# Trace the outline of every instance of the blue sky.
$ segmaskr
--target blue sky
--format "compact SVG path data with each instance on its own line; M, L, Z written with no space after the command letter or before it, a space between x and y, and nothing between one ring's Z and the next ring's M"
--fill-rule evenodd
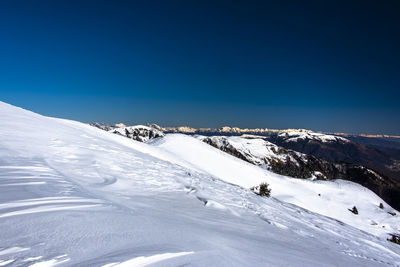
M312 130L400 134L400 51L400 4L395 1L145 1L12 1L0 1L0 100L29 109L42 114L87 122L100 121L111 123L122 122L129 124L153 122L163 125L188 125L196 127L218 127L226 125L243 127L278 128L308 128Z

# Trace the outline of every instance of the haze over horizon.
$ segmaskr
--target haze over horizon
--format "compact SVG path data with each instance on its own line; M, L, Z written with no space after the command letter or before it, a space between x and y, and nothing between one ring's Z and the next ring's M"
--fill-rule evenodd
M396 1L313 2L283 1L278 2L258 1L245 2L211 1L31 1L0 1L0 8L0 100L45 115L87 122L96 122L135 124L155 123L165 126L181 126L218 128L226 125L244 128L302 128L316 131L400 135L400 51L400 15L400 3Z

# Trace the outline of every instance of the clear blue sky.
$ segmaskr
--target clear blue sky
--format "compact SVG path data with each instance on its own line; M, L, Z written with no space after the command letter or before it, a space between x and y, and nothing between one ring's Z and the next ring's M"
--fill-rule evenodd
M400 134L400 1L151 1L34 1L4 0L0 2L0 100L47 115L83 121L123 122L129 124L153 122L163 125L188 125L196 127L219 127L225 125L244 127L295 128L308 128L313 130Z

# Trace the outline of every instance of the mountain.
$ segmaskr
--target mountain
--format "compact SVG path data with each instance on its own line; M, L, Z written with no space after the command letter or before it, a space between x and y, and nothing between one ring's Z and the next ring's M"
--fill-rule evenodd
M351 181L359 184L371 190L396 209L400 209L400 183L363 166L358 164L343 162L332 162L318 158L314 156L297 152L292 150L283 148L263 139L265 137L247 134L240 137L213 136L207 137L199 135L194 136L202 141L234 156L253 164L261 166L275 173L296 178L310 178L320 180L328 180L339 179ZM347 139L342 137L314 132L305 130L298 130L294 131L289 130L277 133L279 137L284 138L285 142L301 142L305 140L310 140L318 143L329 144L343 144L352 143ZM166 129L154 124L149 124L148 128L160 131L162 135L161 129ZM177 130L193 134L192 130L182 127ZM138 136L138 131L136 141L148 141L149 139ZM231 131L230 127L223 127L222 130ZM132 128L139 128L147 126L129 126ZM116 133L124 135L117 131L110 131Z
M208 137L202 136L197 136L198 139L219 149L241 159L253 164L261 166L275 173L292 177L301 178L309 178L323 180L342 179L358 183L373 191L396 209L400 209L400 183L387 177L381 175L363 166L355 164L342 162L331 162L323 160L311 155L301 153L278 146L268 141L258 138L252 138L217 136ZM317 141L322 143L331 142L340 142L347 143L349 141L340 137L311 133L303 133L299 136L297 135L288 140L296 142L305 138L312 138Z
M297 178L311 178L313 177L322 180L327 179L326 175L319 173L320 170L311 166L316 164L317 158L291 150L288 150L278 146L268 141L255 137L250 137L218 136L212 136L208 137L199 135L196 138L234 156L253 164L261 166L275 173Z
M263 139L268 139L276 143L283 143L296 144L306 142L318 144L329 147L330 146L339 145L338 152L340 153L342 149L340 145L345 147L348 145L358 145L343 137L303 130L290 130L280 131L273 133L268 137L247 134L241 136L244 138L236 137L216 136L206 137L197 135L197 138L213 146L234 156L254 164L262 166L275 173L297 178L310 178L322 180L342 179L355 182L366 187L374 192L396 209L400 209L400 182L392 179L373 170L357 164L342 161L334 161L324 160L311 155L297 152L293 150L283 148ZM133 126L127 127L133 129L141 129L144 127L150 131L154 131L160 134L155 135L147 134L140 131L128 131L126 127L111 131L134 139L138 141L147 141L153 138L161 137L165 134L160 130L167 129L154 124L150 124L147 126ZM199 131L195 129L187 127L177 127L176 131L192 134ZM232 133L232 131L238 131L233 128L227 127L222 127L218 133ZM325 151L325 147L321 149Z
M370 190L348 181L312 181L281 176L234 157L190 136L171 134L144 143L73 121L46 117L0 102L0 241L0 264L16 266L64 266L270 266L383 266L400 264L400 246L386 240L390 234L396 234L400 226L399 215L392 216L387 212L397 212ZM261 183L268 182L272 190L272 198L259 197L247 188ZM358 214L348 211L357 206ZM377 207L382 202L383 209Z
M138 125L132 126L127 126L122 123L119 123L114 125L110 125L103 123L92 123L88 125L90 125L103 130L108 131L112 133L127 137L134 140L142 142L146 142L154 138L164 137L162 136L166 135L161 131L157 125L151 126Z
M381 219L388 220L398 220L397 211L389 211L397 214L393 216L381 209L377 215L374 211L380 210L378 199L382 200L368 189L352 182L340 180L328 181L317 181L290 178L276 174L232 156L190 136L178 134L167 134L164 138L151 140L149 144L163 150L163 158L171 160L175 163L200 172L206 172L227 182L249 188L264 181L270 184L273 197L281 201L290 203L323 215L339 220L362 230L379 235L387 231L387 224L382 228ZM355 216L347 209L354 206L364 211ZM389 204L382 202L385 207ZM394 232L398 231L395 225Z
M346 138L356 143L360 144L386 152L390 154L397 159L400 159L400 138L380 137L372 137L358 136L350 135L352 136L347 136Z
M313 133L309 132L284 132L270 135L267 140L279 146L317 157L326 160L334 162L344 162L362 165L374 170L394 180L400 181L400 160L394 157L393 155L378 149L356 143L345 138L331 135Z
M117 127L113 126L112 126L105 123L100 123L96 122L94 123L90 123L89 125L93 126L100 129L107 131L109 131Z
M111 132L117 134L142 142L146 142L152 139L161 137L165 136L163 132L148 126L138 125L136 126L128 126L116 128L109 130Z
M167 133L176 133L193 134L218 135L220 134L228 136L234 135L253 134L264 136L268 136L272 134L287 133L309 133L319 135L327 135L343 137L350 140L355 139L363 139L365 140L360 142L374 143L375 141L384 143L389 142L391 147L395 141L399 146L400 142L400 136L396 135L377 134L379 135L362 134L354 135L356 134L338 133L316 133L311 130L303 129L282 129L260 128L242 128L236 127L224 126L220 128L195 128L187 126L169 127L163 127L156 124L148 124L154 127Z
M267 138L267 140L282 147L318 157L319 158L333 162L344 162L362 165L390 178L400 182L400 140L399 136L382 135L352 135L340 133L334 134L316 133L310 130L300 129L289 129L281 130L265 128L257 128L253 129L233 127L226 126L221 128L193 128L185 126L183 127L162 127L158 126L164 133L176 133L195 134L209 136L213 136L217 135L226 136L257 135L261 138Z
M187 126L169 127L162 127L155 124L149 124L152 126L166 133L177 133L192 134L215 135L221 134L226 135L233 135L252 134L256 134L265 136L273 133L291 131L309 131L302 129L293 129L281 130L265 128L256 128L252 129L250 128L246 128L232 127L226 126L219 128L195 128Z

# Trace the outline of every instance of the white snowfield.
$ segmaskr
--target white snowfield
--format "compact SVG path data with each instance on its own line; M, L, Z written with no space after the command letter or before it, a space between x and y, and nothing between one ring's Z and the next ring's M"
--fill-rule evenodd
M390 207L370 191L352 183L338 182L315 182L292 179L276 175L226 154L194 138L175 133L149 143L142 143L77 122L46 117L0 102L0 266L258 266L400 266L400 246L386 241L385 232L395 232L399 229L398 216L386 217ZM271 184L273 198L261 198L246 188L265 180ZM346 209L357 205L360 215L354 215ZM300 206L337 219L332 219L305 209ZM386 210L382 211L377 206L382 201ZM377 225L372 226L368 216L373 217Z

